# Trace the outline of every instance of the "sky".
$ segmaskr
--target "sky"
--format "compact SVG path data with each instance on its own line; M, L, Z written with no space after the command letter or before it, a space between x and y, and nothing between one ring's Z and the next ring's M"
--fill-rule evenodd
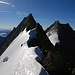
M69 23L72 28L75 29L75 0L0 0L0 28L7 29L13 29L13 27L15 27L19 25L19 24L23 19L23 18L27 16L28 16L31 12L33 16L36 21L37 22L41 24L44 29L45 29L55 22L55 21L59 20L60 22L61 23L66 24L64 23Z

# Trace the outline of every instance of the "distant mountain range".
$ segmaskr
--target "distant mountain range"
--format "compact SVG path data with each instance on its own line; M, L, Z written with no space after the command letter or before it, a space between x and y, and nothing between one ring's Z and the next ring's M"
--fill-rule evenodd
M5 37L11 32L11 30L5 29L0 29L0 36Z
M0 29L0 45L3 43L6 37L11 31L12 30L4 29Z

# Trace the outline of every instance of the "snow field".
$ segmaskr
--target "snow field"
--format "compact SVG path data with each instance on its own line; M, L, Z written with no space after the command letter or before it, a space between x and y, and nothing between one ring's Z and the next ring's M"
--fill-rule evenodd
M27 40L28 40L30 35L29 34L30 31L26 32L26 30L25 30L19 34L17 38L14 39L14 40L6 50L1 56L0 59L1 57L0 62L0 74L3 75L48 75L48 73L46 71L37 61L40 61L42 57L43 57L41 52L39 48L37 47L33 47L29 48L27 45ZM3 62L4 59L8 59L6 60ZM35 59L38 58L37 60ZM22 43L22 47L21 45Z

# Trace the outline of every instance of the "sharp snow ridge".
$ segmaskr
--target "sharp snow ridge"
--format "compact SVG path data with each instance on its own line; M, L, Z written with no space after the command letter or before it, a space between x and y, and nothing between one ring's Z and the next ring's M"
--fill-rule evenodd
M42 65L37 62L38 61L40 61L42 57L42 54L39 48L37 47L33 47L29 48L27 45L27 40L28 40L30 35L29 34L30 31L26 32L26 30L24 30L24 31L20 33L16 39L14 39L14 40L2 55L1 54L0 61L0 74L3 75L48 75L48 74L44 68L43 69ZM36 34L35 30L34 31ZM35 37L34 35L33 37Z

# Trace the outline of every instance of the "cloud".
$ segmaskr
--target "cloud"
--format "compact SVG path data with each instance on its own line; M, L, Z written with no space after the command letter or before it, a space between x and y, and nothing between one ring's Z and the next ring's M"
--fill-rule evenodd
M17 11L16 14L18 14L20 16L27 16L28 14L28 13Z
M11 26L0 26L0 29L13 29L13 27Z
M0 11L0 12L5 13L12 13L9 11Z
M15 7L16 6L12 4L7 2L1 1L0 0L0 4L4 4L11 5L11 7Z
M28 16L28 13L22 12L22 14Z
M15 7L15 5L10 5L13 7Z
M9 4L7 5L12 4L7 2L1 1L0 1L1 4Z
M36 20L43 21L49 21L47 19L43 19L35 18Z
M16 14L21 15L21 12L17 11Z

